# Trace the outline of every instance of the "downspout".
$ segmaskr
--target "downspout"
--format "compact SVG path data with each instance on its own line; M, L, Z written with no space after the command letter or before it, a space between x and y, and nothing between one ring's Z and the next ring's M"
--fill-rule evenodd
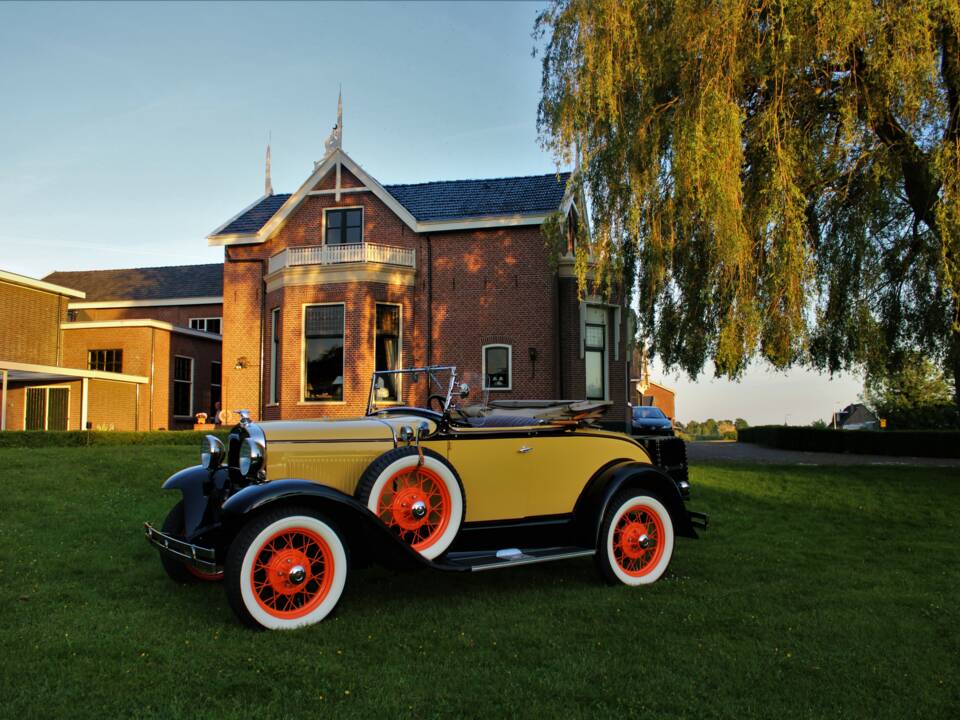
M265 322L266 290L265 272L267 260L261 260L261 280L260 297L261 307L259 337L259 346L260 348L258 374L259 378L258 389L258 416L259 420L263 421L263 400L264 390L263 385L264 373L263 369L264 363L264 334Z
M62 348L61 343L62 333L61 324L64 318L63 307L63 296L58 296L58 311L55 328L56 332L56 364L58 367L62 366Z
M555 338L554 347L554 366L556 382L555 389L557 392L557 399L563 399L567 397L564 391L563 358L561 354L563 345L561 341L562 305L560 290L561 286L558 272L554 278L555 295L554 312L555 321L554 326L555 330L554 334Z
M432 271L432 238L429 234L426 236L427 242L427 341L427 366L432 364L432 356L433 316Z
M154 426L154 409L155 387L155 337L156 329L151 327L151 351L150 374L150 396L149 419L149 426L148 430L153 430Z

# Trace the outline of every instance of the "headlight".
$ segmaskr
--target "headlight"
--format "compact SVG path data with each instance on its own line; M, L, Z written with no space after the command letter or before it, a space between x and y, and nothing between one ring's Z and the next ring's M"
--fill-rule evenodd
M239 458L239 468L242 475L250 480L258 472L262 465L263 457L263 449L251 438L247 438L240 447Z
M214 470L221 465L225 454L225 449L223 443L216 437L212 435L206 435L201 442L201 463L207 470Z

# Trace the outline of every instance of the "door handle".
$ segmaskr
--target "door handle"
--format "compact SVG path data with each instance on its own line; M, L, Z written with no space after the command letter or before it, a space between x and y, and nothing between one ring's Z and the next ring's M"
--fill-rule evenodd
M531 452L533 448L529 446L525 445L522 445L518 452L522 454L525 454Z

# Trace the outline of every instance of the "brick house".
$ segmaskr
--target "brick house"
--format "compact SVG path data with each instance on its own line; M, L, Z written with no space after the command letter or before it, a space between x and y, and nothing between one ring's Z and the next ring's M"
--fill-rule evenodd
M1 429L107 429L124 430L191 428L196 412L209 412L219 395L220 357L219 321L222 314L222 266L216 265L53 273L40 281L0 271L0 378L3 384Z
M542 231L543 222L556 212L583 218L582 202L567 193L567 174L383 186L336 146L293 194L268 193L208 235L208 244L224 247L223 286L223 392L225 408L248 408L254 418L277 419L353 416L364 413L373 370L440 364L457 364L476 390L494 399L571 398L609 399L614 403L604 422L622 430L626 424L628 388L627 313L622 300L580 295L575 277L572 234L566 254L553 258ZM427 402L425 383L383 389L381 399L418 405Z
M631 378L631 395L633 406L656 406L671 420L676 420L676 392L672 388L650 379L649 366L646 355L640 348L634 348L632 355L631 368L638 374Z

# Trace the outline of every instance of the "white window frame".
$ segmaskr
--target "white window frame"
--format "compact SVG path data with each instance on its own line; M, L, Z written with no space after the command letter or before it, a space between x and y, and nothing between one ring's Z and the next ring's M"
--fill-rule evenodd
M275 406L279 404L279 397L277 391L277 384L279 379L279 375L277 363L281 339L277 331L278 321L280 317L280 307L276 307L271 310L271 329L270 341L271 345L270 354L270 376L269 380L270 384L268 406Z
M504 392L512 390L512 345L503 343L494 343L482 345L482 390L494 392L502 391ZM506 387L487 387L486 358L486 351L493 348L506 348L508 352L508 361L507 365L508 379L508 383Z
M374 369L376 371L376 342L377 338L376 323L376 309L379 305L399 307L398 354L398 369L403 368L403 353L404 341L403 328L404 324L403 317L403 305L398 303L374 301L374 318L373 347ZM375 400L375 405L397 405L402 404L402 383L403 375L396 375L397 389L397 400Z
M350 206L337 206L324 208L323 212L321 234L321 245L326 246L327 214L333 211L361 210L361 222L360 226L361 232L361 238L359 243L339 244L334 246L353 245L361 245L365 243L365 205L352 205Z
M214 334L222 334L222 329L223 323L222 316L218 317L214 316L208 317L192 317L188 319L188 326L192 329L199 330L205 332L211 332L206 329L208 320L216 320L220 322L221 333L211 333ZM196 321L202 321L204 327L194 327L193 324Z
M582 334L581 345L584 350L584 357L586 352L599 352L595 349L588 349L586 345L586 325L598 325L590 322L586 319L590 309L601 310L604 314L603 324L604 344L601 354L601 367L603 374L603 402L610 399L609 385L610 367L610 315L608 306L587 304L582 327ZM587 398L586 362L584 358L584 398Z
M314 303L305 303L301 305L300 344L299 362L300 368L300 393L298 398L297 405L302 406L335 405L345 405L347 395L345 374L347 361L346 356L346 311L345 302L338 302ZM344 307L342 332L344 352L343 370L344 386L342 400L305 400L305 379L306 371L305 352L306 348L305 319L307 307L328 306L338 305Z
M190 405L190 410L188 414L184 415L177 415L175 407L173 409L173 416L176 418L194 418L194 392L195 370L195 362L194 357L178 355L174 355L174 363L171 369L171 377L174 388L177 383L188 383L184 380L180 380L176 378L176 367L175 369L176 358L186 359L190 361L189 399ZM175 393L171 400L175 406Z

